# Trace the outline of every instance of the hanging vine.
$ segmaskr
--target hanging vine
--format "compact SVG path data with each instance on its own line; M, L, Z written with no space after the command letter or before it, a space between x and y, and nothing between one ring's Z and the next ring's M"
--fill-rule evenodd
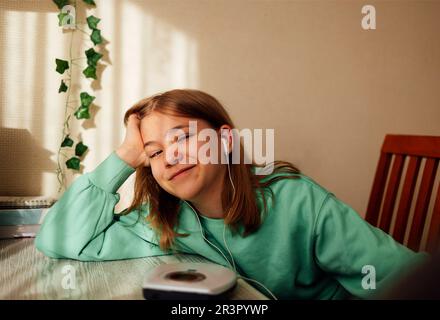
M80 164L83 159L88 148L82 141L75 142L70 129L70 123L73 115L77 120L90 119L90 107L96 97L85 91L81 92L78 99L72 99L72 86L75 82L73 70L75 67L84 68L82 74L87 78L97 79L96 73L99 60L104 56L100 53L95 51L95 47L103 42L98 24L100 19L92 15L87 16L86 23L77 23L76 16L77 0L53 0L60 11L58 15L59 23L60 27L70 32L69 55L66 59L55 58L56 71L65 77L61 81L58 91L59 94L63 93L66 95L64 107L65 111L64 121L62 135L62 141L59 147L57 158L57 177L59 184L59 193L66 184L65 168L78 171L80 170ZM78 31L88 35L93 45L85 51L85 56L79 57L74 57L73 49L74 36ZM82 0L86 5L96 7L94 0ZM91 31L86 31L80 27L87 25ZM81 61L87 60L86 66L81 66ZM70 155L67 154L62 151L67 151ZM65 160L61 160L63 156Z

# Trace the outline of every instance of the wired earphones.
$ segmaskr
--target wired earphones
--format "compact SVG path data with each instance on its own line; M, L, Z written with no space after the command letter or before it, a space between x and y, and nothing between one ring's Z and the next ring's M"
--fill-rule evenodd
M215 245L205 237L202 226L200 220L196 211L191 204L184 200L190 207L195 215L198 221L200 228L201 234L204 240L221 253L221 254L236 274L238 278L242 278L256 283L263 287L275 300L278 300L274 294L267 288L259 282L253 279L243 276L238 272L236 268L234 259L226 241L226 224L224 224L223 233L223 240L232 262L232 264L223 252ZM229 160L228 144L227 137L222 135L221 141L222 141L224 152L227 160L228 173L230 182L233 189L233 195L235 195L235 187L231 176Z

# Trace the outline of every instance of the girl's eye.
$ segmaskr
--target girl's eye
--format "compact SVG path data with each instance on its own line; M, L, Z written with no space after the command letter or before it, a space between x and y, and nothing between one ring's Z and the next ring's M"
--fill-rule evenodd
M190 135L188 132L187 134L180 136L177 140L177 142L179 142L185 139L190 137Z
M160 154L161 151L156 151L158 152L155 152L151 155L149 157L150 159L155 157Z

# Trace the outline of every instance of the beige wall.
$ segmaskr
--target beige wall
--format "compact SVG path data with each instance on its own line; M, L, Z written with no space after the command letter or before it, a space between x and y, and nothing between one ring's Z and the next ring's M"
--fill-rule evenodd
M84 81L75 90L95 88L96 102L94 121L74 122L74 128L91 148L85 160L83 172L91 171L121 143L124 133L122 122L124 110L141 98L157 92L174 88L197 88L212 94L223 102L239 128L275 128L276 158L293 162L314 179L364 215L382 140L386 133L440 135L440 18L440 1L219 1L183 0L137 1L95 0L99 8L92 13L101 18L100 26L107 41L105 47L107 66L103 69L100 83ZM57 195L56 164L64 114L64 95L57 95L60 77L55 71L54 58L66 56L69 37L57 27L56 7L49 1L14 1L0 0L0 104L1 130L0 195ZM375 5L377 12L377 30L364 31L361 27L361 7L366 4ZM130 202L132 179L121 190L120 210ZM77 175L69 175L70 182Z

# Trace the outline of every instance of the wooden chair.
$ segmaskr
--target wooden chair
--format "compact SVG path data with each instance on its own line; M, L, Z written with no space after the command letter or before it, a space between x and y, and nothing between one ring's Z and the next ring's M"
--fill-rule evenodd
M440 240L440 185L435 194L432 213L428 212L440 157L440 137L428 136L386 135L382 148L370 196L365 219L371 224L380 228L394 237L394 239L416 251L423 250L434 252L438 249ZM416 198L415 197L419 171L423 158L425 163ZM422 237L426 228L428 234L425 248L421 248ZM408 163L406 173L403 180L401 178L407 157ZM396 198L401 187L399 204L395 211ZM414 207L412 222L410 220L410 211ZM405 236L408 231L408 241L404 244ZM394 229L390 230L394 218ZM431 215L430 224L427 218ZM416 201L412 207L412 200ZM390 173L391 161L393 163Z

